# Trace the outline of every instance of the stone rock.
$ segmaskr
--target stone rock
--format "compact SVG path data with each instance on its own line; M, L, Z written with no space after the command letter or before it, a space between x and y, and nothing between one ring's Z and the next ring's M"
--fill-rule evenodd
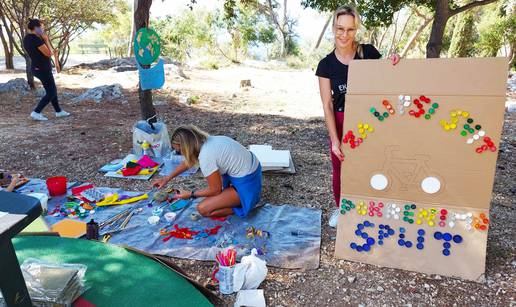
M111 70L115 72L121 72L132 71L136 71L137 69L137 67L135 66L116 66L110 69Z
M39 88L35 91L35 95L38 97L43 97L46 93L45 89L43 88Z
M13 91L14 92L22 92L20 93L25 94L30 90L29 86L27 82L24 78L14 78L16 79L12 79L5 83L0 83L0 93L4 93Z
M240 83L240 87L243 88L251 87L251 80L247 79L245 80L241 80Z
M92 88L88 90L79 96L71 100L74 103L79 103L79 102L92 100L99 104L102 101L111 101L124 98L124 96L122 93L122 88L120 84L114 84L110 85L105 85Z
M379 292L383 292L384 290L384 288L380 286L379 286L375 289Z
M356 278L355 276L348 276L347 279L349 283L351 283L355 282Z
M160 106L167 105L167 102L166 101L158 100L153 100L153 105L156 106Z

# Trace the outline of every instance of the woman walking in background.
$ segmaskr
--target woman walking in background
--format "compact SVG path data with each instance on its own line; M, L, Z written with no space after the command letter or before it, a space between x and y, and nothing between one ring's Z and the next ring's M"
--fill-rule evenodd
M23 38L23 46L27 53L31 59L31 71L41 82L45 90L45 94L41 99L36 107L30 115L34 120L43 121L49 120L41 113L47 104L51 103L54 108L56 117L65 117L70 115L69 113L61 109L58 102L57 90L54 78L52 72L52 68L50 59L54 54L48 37L45 33L43 23L37 19L29 19L28 27L29 33Z

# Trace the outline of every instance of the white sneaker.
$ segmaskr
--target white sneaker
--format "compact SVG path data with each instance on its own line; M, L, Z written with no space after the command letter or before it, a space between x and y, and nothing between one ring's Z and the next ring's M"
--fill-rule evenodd
M38 121L46 121L49 119L43 115L40 113L38 113L33 111L30 115L31 118Z
M59 111L61 112L57 112L55 113L56 117L65 117L70 116L70 113L67 112L63 110Z
M340 216L340 211L339 209L335 209L332 213L329 219L329 221L328 223L330 227L335 228L336 228L338 224L339 214Z

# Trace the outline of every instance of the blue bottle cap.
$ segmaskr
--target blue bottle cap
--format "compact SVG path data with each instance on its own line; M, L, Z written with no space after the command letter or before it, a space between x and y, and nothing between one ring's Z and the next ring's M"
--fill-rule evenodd
M361 236L362 232L358 229L356 231L355 229L355 233L357 236Z
M417 249L421 250L424 249L424 245L421 243L419 243L416 245Z
M414 204L412 204L411 207L411 209L416 209L416 205Z
M424 236L425 235L425 231L423 229L419 229L418 231L418 235L420 236Z
M364 227L364 225L362 224L358 224L357 227L357 229L362 230Z
M449 233L444 233L443 235L443 239L446 241L448 241L452 240L452 235Z
M382 224L380 224L379 227L380 229L384 229L384 225Z
M402 233L400 233L399 236L399 238L404 239L405 237L406 236Z
M434 238L437 240L441 240L443 236L444 235L440 232L438 231L434 233Z
M460 243L464 240L463 239L460 235L454 235L453 237L453 241L456 243Z
M400 233L405 233L405 228L401 227L399 229Z
M393 229L389 228L388 230L388 234L390 235L394 235L395 231Z
M378 243L379 245L383 245L383 241L381 240L379 240Z
M448 242L444 242L443 245L443 246L445 249L449 249L451 246L452 245Z
M370 245L366 244L363 244L362 247L363 250L367 252L368 251L370 251L371 247L370 249Z
M417 240L419 243L423 243L424 241L424 237L418 237Z
M362 246L358 245L357 244L356 249L359 253L360 252L363 250Z
M370 226L370 222L366 220L366 221L363 222L363 224L365 227L369 227Z
M352 249L356 249L357 248L357 244L353 242L353 243L350 244L350 246Z
M368 238L368 234L366 233L362 233L361 236L363 239L367 239Z
M411 241L407 241L406 240L405 245L407 248L411 248L412 246L412 242Z
M399 239L398 241L398 245L403 246L405 245L405 241L403 239Z
M384 233L384 231L383 230L379 230L378 234L381 235L385 234Z
M373 238L369 237L366 241L368 245L374 245L375 241Z
M442 255L449 256L450 254L450 250L448 249L443 249L442 253L444 254Z
M379 235L378 238L380 240L381 240L385 237L383 235Z

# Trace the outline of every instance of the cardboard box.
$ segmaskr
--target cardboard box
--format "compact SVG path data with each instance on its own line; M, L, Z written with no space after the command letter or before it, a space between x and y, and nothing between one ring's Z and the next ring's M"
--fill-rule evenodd
M351 129L358 137L358 123L366 123L375 128L357 148L351 149L348 143L342 145L346 159L342 165L341 182L341 197L352 202L356 207L361 200L368 206L371 201L383 204L382 217L359 214L356 208L340 216L335 255L340 258L394 268L399 268L431 274L438 274L478 281L484 280L487 231L467 230L467 221L456 221L454 228L449 227L450 217L455 213L477 216L484 212L488 217L498 152L488 150L479 154L474 150L484 144L483 137L468 145L466 141L474 134L460 135L467 118L459 116L456 129L445 131L440 120L451 122L450 113L456 110L467 111L474 122L471 126L479 124L498 149L503 122L508 61L504 58L437 59L403 60L395 67L387 60L363 60L351 61L345 110L344 134ZM431 99L432 103L421 102L426 114L434 101L439 105L430 119L408 115L409 109L418 110L413 102L401 116L398 107L399 95L408 95L413 100L423 95ZM363 244L365 240L354 234L358 224L368 220L376 227L366 227L368 235L376 240L369 252L358 252L350 247L351 243ZM403 208L399 220L386 218L387 208L392 202L402 208L407 204L416 204L412 223L403 220ZM440 214L436 213L435 226L431 227L425 219L419 226L416 222L420 208L428 211L433 208L438 212L444 208L447 212L444 228L439 226ZM450 256L443 255L443 240L434 239L434 232L448 233L462 236L462 243L450 242ZM423 191L421 183L427 177L436 178L440 183L440 190L432 195ZM381 104L386 98L396 112L380 122L370 111L372 106L382 113L388 110ZM384 190L375 190L370 184L372 176L381 174L389 180ZM384 239L382 247L378 243L379 224L389 225L396 234ZM411 249L398 244L400 227L405 228L405 240L413 243ZM419 228L425 231L423 250L416 247Z

